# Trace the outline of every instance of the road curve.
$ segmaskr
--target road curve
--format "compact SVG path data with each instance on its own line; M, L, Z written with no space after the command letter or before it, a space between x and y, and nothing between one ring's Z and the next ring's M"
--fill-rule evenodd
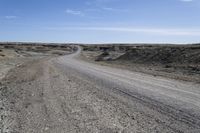
M200 85L193 83L174 80L161 77L156 77L136 72L132 72L125 70L118 69L105 66L101 66L96 64L89 63L76 58L81 52L81 48L79 46L76 53L62 57L59 57L55 62L63 69L68 69L71 73L75 73L81 77L92 82L98 86L105 88L108 92L110 91L115 92L138 101L144 105L157 111L170 118L190 126L195 130L188 130L194 132L200 132Z
M0 132L33 133L75 133L79 132L84 133L147 133L200 133L200 85L193 83L180 81L148 75L141 73L103 66L86 62L78 58L82 48L78 47L78 50L73 54L60 57L46 57L28 62L11 70L0 83L0 102L0 106L3 105L0 109Z

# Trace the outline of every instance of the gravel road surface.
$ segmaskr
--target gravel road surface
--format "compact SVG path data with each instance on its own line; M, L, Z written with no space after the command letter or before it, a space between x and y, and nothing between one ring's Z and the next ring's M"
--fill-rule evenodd
M97 65L83 61L77 58L81 51L80 47L77 52L73 54L65 56L53 58L45 58L30 62L16 68L9 72L1 83L1 95L4 105L1 109L2 114L1 121L2 126L1 129L2 132L37 133L70 133L79 132L92 133L96 132L109 133L121 132L128 133L158 133L156 132L169 133L175 132L182 133L200 133L200 85L195 83L185 82L164 78L147 75L140 73Z

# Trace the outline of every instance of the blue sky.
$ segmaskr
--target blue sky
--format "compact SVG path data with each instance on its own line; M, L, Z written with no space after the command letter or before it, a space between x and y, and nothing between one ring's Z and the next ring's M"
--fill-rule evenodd
M92 43L135 43L139 42L154 43L193 43L200 42L200 0L0 0L0 41L26 41L49 42L69 42Z

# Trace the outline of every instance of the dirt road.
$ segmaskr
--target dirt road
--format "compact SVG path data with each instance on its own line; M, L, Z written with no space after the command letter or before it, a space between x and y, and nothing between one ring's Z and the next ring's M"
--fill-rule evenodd
M139 73L97 65L85 62L75 58L81 52L80 47L77 52L73 54L61 57L51 59L45 58L27 63L12 70L8 74L1 84L1 93L4 106L1 109L1 114L2 132L38 133L41 132L54 133L77 132L104 132L110 133L115 132L173 132L200 133L200 85L188 82L183 82L159 77L155 77Z

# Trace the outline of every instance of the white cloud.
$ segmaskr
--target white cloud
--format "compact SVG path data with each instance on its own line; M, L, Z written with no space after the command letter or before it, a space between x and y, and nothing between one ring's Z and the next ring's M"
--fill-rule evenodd
M16 19L18 17L16 16L5 16L6 19Z
M130 10L126 9L121 9L109 7L99 7L95 8L90 8L83 10L86 12L114 12L118 13L123 12L127 12Z
M49 28L46 29L50 30L73 30L90 31L100 31L117 32L122 32L139 33L145 34L160 35L168 35L185 36L200 36L200 29L196 30L188 29L167 29L151 28L139 28L123 27L92 27L53 27Z
M114 9L115 8L108 7L104 7L101 9L109 11L113 11Z
M119 12L128 12L128 10L126 9L120 9L109 7L102 7L102 10L106 11Z
M67 9L65 12L68 14L80 16L84 16L84 13L80 11L76 10Z
M194 0L181 0L179 1L186 2L192 2Z
M119 0L95 0L95 2L101 3L105 3L114 2L121 1Z

